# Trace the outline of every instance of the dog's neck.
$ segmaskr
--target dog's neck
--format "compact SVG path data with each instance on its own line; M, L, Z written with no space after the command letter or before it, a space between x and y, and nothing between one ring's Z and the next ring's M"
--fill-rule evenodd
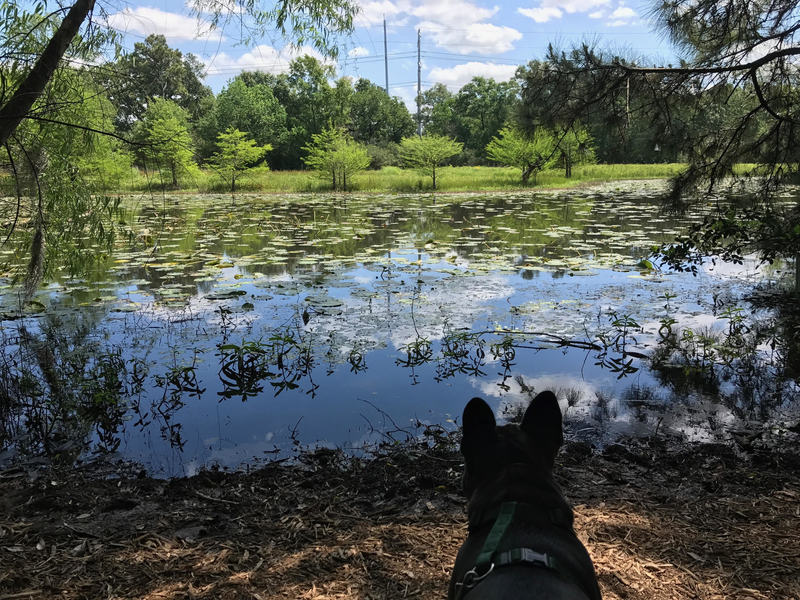
M468 505L468 518L470 532L486 527L490 527L499 508L505 502L516 502L534 506L554 524L571 530L573 523L573 513L550 473L537 472L526 463L516 463L502 469L496 478L482 483L471 494Z

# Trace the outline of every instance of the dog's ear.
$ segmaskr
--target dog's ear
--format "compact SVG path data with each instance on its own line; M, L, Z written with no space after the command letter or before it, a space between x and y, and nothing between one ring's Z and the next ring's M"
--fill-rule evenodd
M481 482L487 479L497 469L496 462L495 449L497 437L496 424L493 412L484 400L476 397L469 401L463 412L463 434L461 444L461 451L465 459L465 464L463 480L463 489L468 498Z
M534 444L542 450L551 467L556 455L563 442L562 414L555 394L549 390L537 395L531 403L525 413L520 427L530 437Z
M496 424L493 412L486 402L482 398L475 397L470 400L464 409L462 422L463 424L463 439L465 444L469 445L473 440L478 441L485 441L496 436L495 428Z

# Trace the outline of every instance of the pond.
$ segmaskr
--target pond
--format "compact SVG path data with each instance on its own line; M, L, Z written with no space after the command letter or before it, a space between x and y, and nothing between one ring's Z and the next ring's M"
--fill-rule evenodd
M756 419L770 435L779 435L797 414L797 385L790 368L796 358L774 351L778 318L769 310L744 310L743 295L780 276L780 266L705 264L696 275L663 271L649 261L652 247L670 241L702 215L702 209L678 219L658 209L659 184L634 183L567 192L439 195L312 195L282 196L166 195L125 199L121 206L115 251L80 279L64 276L48 283L23 310L9 278L0 280L0 323L3 346L0 368L0 442L6 459L43 449L71 457L105 450L140 463L157 476L190 475L208 466L234 467L290 455L302 446L329 445L357 451L374 444L456 427L465 402L475 394L487 398L501 416L515 414L535 390L555 389L562 401L569 436L601 444L628 435L676 434L691 440L720 440ZM13 262L10 249L0 259Z

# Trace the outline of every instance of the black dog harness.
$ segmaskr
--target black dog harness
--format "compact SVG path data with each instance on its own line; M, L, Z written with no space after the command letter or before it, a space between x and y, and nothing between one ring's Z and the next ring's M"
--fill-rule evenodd
M479 554L474 567L465 574L461 582L455 584L458 589L457 598L462 598L496 569L513 565L523 565L549 569L560 575L555 558L547 553L542 553L530 548L522 547L513 548L502 552L498 552L498 547L513 520L518 508L529 506L516 502L504 502L501 506L499 512Z

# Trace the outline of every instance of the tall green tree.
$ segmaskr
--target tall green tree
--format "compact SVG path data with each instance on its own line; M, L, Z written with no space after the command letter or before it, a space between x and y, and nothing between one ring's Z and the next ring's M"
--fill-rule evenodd
M397 98L390 97L383 88L363 78L356 82L352 99L350 113L351 127L354 139L365 144L382 145L389 143L398 143L405 137L412 135L415 129L415 123L404 103Z
M515 81L497 82L492 78L475 77L458 91L453 99L453 117L456 129L456 139L464 144L465 153L469 153L471 162L479 161L482 157L484 150L492 138L496 136L507 120L516 113L517 93L518 86Z
M204 66L195 56L170 47L163 35L151 34L142 42L135 43L133 51L120 57L118 61L101 73L106 75L106 83L110 98L117 107L117 126L124 131L130 130L136 122L141 119L150 101L157 98L171 100L187 111L193 121L199 117L205 100L212 95L211 90L202 83Z
M173 101L157 98L151 101L133 133L140 144L139 151L140 157L144 159L146 165L161 172L162 181L169 180L174 188L179 187L180 178L193 174L197 168L193 158L192 138L189 132L189 121L187 112Z
M463 144L445 136L425 135L421 137L416 136L405 138L401 141L400 150L403 160L406 165L416 169L424 175L432 177L432 184L434 191L436 188L436 176L438 167L445 161L462 151Z
M454 113L454 96L442 83L436 83L430 88L422 92L420 96L420 119L422 131L427 134L455 137L456 133Z
M549 131L539 127L531 136L515 127L506 126L486 145L487 156L493 161L520 169L522 183L527 184L531 176L535 178L537 173L553 165L557 161L555 136Z
M302 149L307 153L303 162L309 167L320 172L321 176L328 178L334 191L339 190L348 191L348 182L352 182L352 176L368 167L370 163L370 158L364 146L351 139L341 128L330 127L317 134L312 135L312 140L310 144Z
M272 148L270 145L258 146L255 140L249 139L246 133L234 128L229 127L226 131L219 134L217 138L218 151L211 158L210 163L224 181L229 184L231 193L235 193L237 180L261 161Z
M214 123L218 132L223 132L231 128L245 132L260 146L270 145L277 146L285 141L287 134L287 121L286 110L275 97L271 87L262 83L248 84L245 78L236 76L218 95L214 109Z

